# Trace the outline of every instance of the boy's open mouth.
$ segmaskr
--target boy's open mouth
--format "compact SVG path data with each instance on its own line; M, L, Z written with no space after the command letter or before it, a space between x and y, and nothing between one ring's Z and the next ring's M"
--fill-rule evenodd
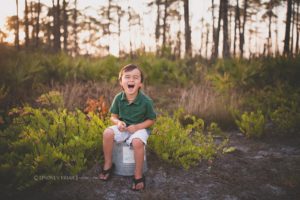
M134 88L134 84L128 84L128 88L131 89L133 89Z

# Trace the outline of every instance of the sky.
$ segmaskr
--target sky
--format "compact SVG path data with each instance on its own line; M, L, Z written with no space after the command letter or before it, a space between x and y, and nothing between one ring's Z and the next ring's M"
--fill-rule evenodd
M155 21L155 15L146 15L145 13L150 11L145 4L145 0L118 0L126 6L126 4L132 7L143 16L143 23L145 27L145 31L142 36L138 35L138 31L133 31L130 36L127 34L123 34L121 37L122 45L121 43L122 48L129 48L125 41L128 41L128 37L134 38L135 42L135 46L139 46L140 43L144 43L147 48L145 50L154 50L155 46L154 36L153 33ZM201 43L201 34L205 29L205 27L200 27L200 19L203 17L207 22L211 23L211 12L208 10L211 5L211 0L190 0L190 20L192 31L192 44L194 51L199 51ZM0 10L0 30L5 30L5 25L6 17L8 16L15 15L16 11L15 0L0 0L1 5ZM100 5L107 4L107 0L78 0L78 8L81 9L90 5L89 14L93 14L95 9L97 9ZM259 23L260 31L260 39L264 40L267 36L267 27L266 23ZM19 14L21 18L23 16L24 4L25 0L19 0ZM106 42L112 45L110 46L118 46L118 41L112 38ZM52 5L52 0L39 0L43 3L47 5ZM279 16L279 22L283 22L285 11L281 10L284 12L278 12L283 16ZM281 28L279 33L280 37L280 46L283 36L284 28ZM112 54L116 55L118 50L117 48L113 48L110 50ZM257 42L260 50L262 49L262 42ZM90 49L88 46L80 46L83 48ZM10 37L9 41L12 42L13 41L13 37ZM184 31L184 25L182 22L181 26ZM255 42L251 42L254 49ZM84 37L84 34L81 36Z

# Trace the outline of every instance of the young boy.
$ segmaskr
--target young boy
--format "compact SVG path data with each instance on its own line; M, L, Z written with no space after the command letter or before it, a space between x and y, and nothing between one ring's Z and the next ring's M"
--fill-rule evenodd
M104 131L103 136L104 165L102 171L98 177L102 180L108 180L111 176L113 170L112 155L114 141L119 142L126 141L127 144L132 146L134 151L135 167L132 189L135 190L141 190L145 188L145 177L143 176L144 150L144 145L146 145L149 134L147 128L153 125L156 118L156 114L154 110L152 100L141 91L140 90L143 84L143 79L144 79L142 71L135 65L129 64L122 68L119 74L119 82L123 90L123 91L116 95L110 108L111 118L110 118L114 125L109 127Z

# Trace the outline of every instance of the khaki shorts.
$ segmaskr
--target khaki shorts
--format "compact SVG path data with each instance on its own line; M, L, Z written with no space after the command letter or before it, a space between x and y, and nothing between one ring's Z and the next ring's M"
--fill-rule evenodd
M115 125L108 127L108 128L113 130L114 134L114 139L117 143L121 143L125 141L130 146L132 142L133 139L137 138L141 140L145 145L147 144L147 140L150 134L150 131L146 129L141 129L133 133L132 134L126 131L122 132L118 129L117 125Z

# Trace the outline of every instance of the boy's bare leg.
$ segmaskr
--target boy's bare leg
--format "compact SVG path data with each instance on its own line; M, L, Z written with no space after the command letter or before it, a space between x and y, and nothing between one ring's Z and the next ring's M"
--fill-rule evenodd
M104 164L103 169L106 170L110 168L111 168L112 164L112 155L114 140L114 135L113 130L109 129L105 129L104 133L103 134L103 146L104 160ZM108 174L104 175L102 173L99 175L100 179L107 179L109 175Z
M144 143L139 139L133 139L132 141L132 145L134 150L135 166L135 170L134 175L135 179L139 179L143 177L143 172L144 154ZM135 189L140 189L144 187L143 183L138 183L140 184L137 184Z

